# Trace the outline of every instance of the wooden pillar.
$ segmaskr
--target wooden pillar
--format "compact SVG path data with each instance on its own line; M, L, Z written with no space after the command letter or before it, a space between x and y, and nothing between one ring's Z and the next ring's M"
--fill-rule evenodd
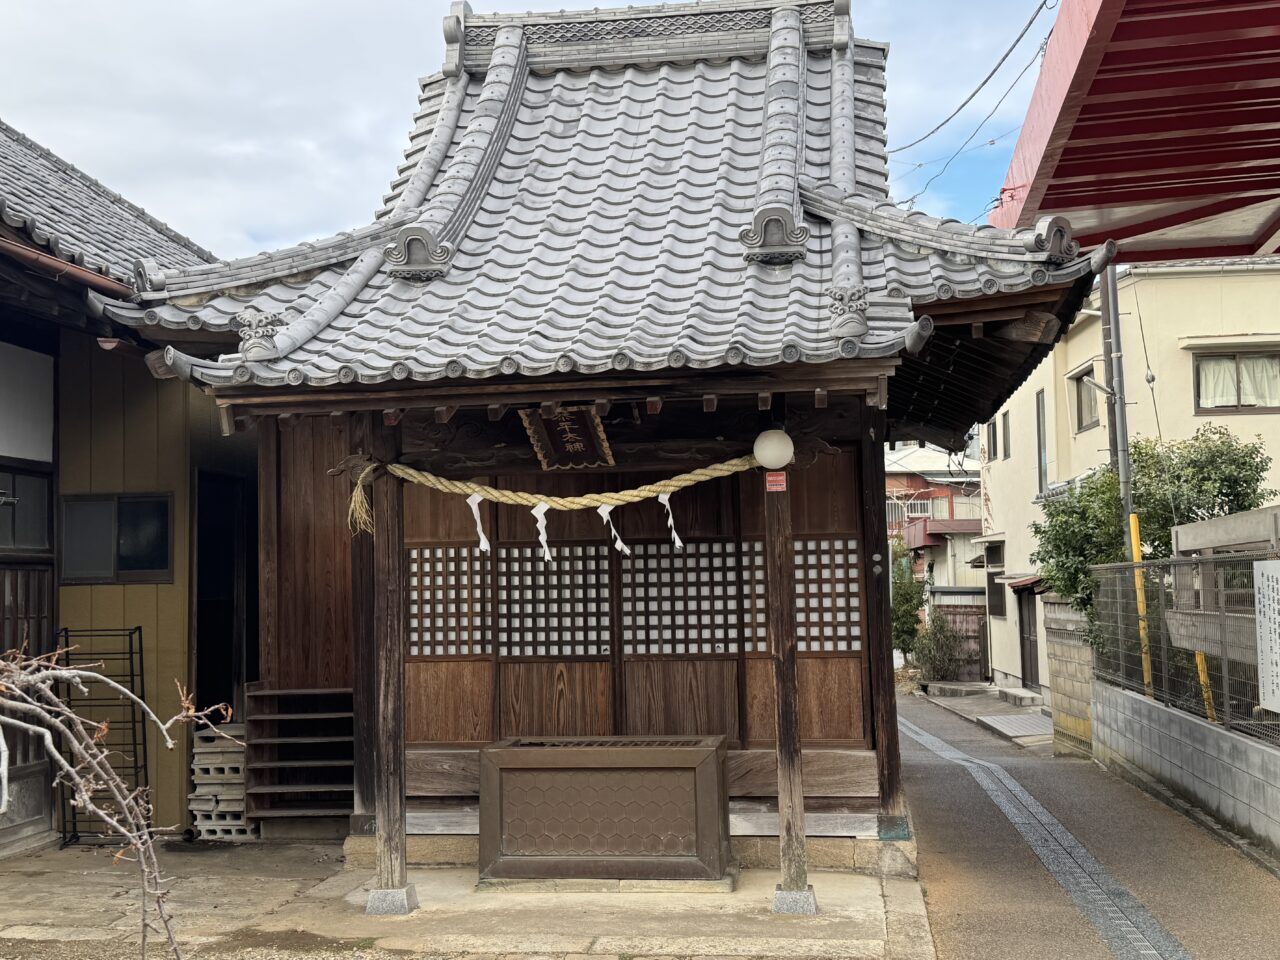
M878 769L881 814L880 833L882 839L906 838L907 833L905 800L902 792L899 741L891 635L890 582L890 555L887 534L884 447L887 420L883 410L867 409L865 418L859 459L861 488L863 549L867 588L864 608L872 693L874 735Z
M258 426L258 498L259 654L258 677L265 688L277 686L277 653L279 646L279 505L280 465L278 420L273 416L263 416Z
M775 891L774 913L816 913L816 902L807 879L804 800L797 687L794 548L787 472L775 471L764 474L764 543L766 587L767 638L773 657L776 715L775 719L781 880ZM778 487L779 474L784 482Z
M352 600L353 726L354 791L350 830L352 835L371 835L375 833L376 760L375 753L377 740L375 733L377 703L374 596L375 586L373 538L366 534L352 538L351 551ZM351 454L370 454L372 447L371 429L372 416L357 413L353 418L351 434Z
M403 537L403 482L384 471L377 471L371 484L375 531L372 538L374 675L376 702L374 713L375 801L376 838L375 851L376 875L367 907L368 913L399 914L411 912L417 905L415 890L407 883L405 747L404 733L407 563ZM379 462L395 462L399 454L398 429L384 424L380 415L365 415L371 454Z

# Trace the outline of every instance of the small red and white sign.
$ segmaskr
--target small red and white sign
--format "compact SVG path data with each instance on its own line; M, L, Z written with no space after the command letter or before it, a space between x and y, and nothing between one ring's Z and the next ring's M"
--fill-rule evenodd
M767 471L765 475L766 487L766 492L786 492L787 488L787 473L784 471Z

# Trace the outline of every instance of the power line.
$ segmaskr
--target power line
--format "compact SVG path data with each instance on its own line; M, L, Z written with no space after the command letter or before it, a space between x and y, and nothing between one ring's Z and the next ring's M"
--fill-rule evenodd
M907 170L890 180L890 184L895 183L907 177L921 169L947 160L947 157L943 156L926 161L912 163L908 161L895 160L891 161L908 165L911 169ZM987 148L1021 130L1021 124L1001 134L965 150L961 153L968 153Z
M946 173L951 164L964 150L996 112L1029 70L1037 61L1046 48L1048 41L1047 35L1032 57L1019 73L1013 82L1000 97L992 108L956 151L947 160L942 169L929 178L921 189L903 203L909 208L919 197L923 195L934 182Z
M993 68L979 84L951 114L922 136L905 145L888 151L889 154L897 153L918 145L934 135L953 119L981 92L1012 54L1043 11L1057 6L1057 0L1050 6L1046 0L1041 0L1028 21L1024 26L1013 43L1005 52Z

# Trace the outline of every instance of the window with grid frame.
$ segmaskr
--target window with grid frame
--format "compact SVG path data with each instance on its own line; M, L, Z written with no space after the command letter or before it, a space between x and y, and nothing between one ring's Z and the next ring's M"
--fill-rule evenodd
M498 546L490 556L472 546L416 544L408 547L408 656L417 659L496 657L503 659L605 659L611 656L611 611L618 605L621 653L628 657L686 657L767 655L764 546L761 540L686 540L684 551L674 551L670 541L631 543L631 556L621 558L617 593L610 587L609 547L602 545L556 545L554 561L545 564L536 545ZM858 543L853 537L795 539L797 648L800 653L859 656L862 648Z
M1195 404L1197 413L1268 412L1280 411L1280 353L1241 353L1224 354L1199 354L1194 357Z

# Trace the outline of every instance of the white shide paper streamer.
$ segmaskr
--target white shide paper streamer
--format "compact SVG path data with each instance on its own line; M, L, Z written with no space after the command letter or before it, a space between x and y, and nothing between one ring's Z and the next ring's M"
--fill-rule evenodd
M682 540L676 530L674 519L670 504L670 494L666 493L660 493L657 498L667 511L668 524L675 550L682 550L684 545Z
M623 542L615 527L610 515L615 506L606 503L597 508L597 512L608 528L611 535L614 546L617 550L625 555L630 556L631 552L630 548Z
M479 509L479 505L483 499L479 493L475 493L468 497L466 502L469 506L475 522L479 543L479 547L480 551L486 554L490 552L490 543L484 531Z
M549 509L549 504L542 502L535 506L531 511L535 519L539 536L539 540L542 550L544 562L551 562L553 558L552 552L549 546L547 535L546 514Z

